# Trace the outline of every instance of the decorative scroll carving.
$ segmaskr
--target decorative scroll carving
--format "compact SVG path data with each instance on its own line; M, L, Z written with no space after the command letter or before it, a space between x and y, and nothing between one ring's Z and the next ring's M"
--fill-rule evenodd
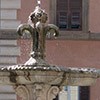
M34 98L33 96L34 99L32 100L53 100L55 97L56 99L56 97L59 92L59 88L56 86L52 86L44 84L35 84L33 88L33 94Z
M17 95L23 99L21 100L30 100L29 95L29 91L27 87L22 85L19 86L15 88L14 88Z
M47 100L51 100L55 99L57 95L59 92L59 88L57 86L53 86L49 89L48 93Z
M46 84L42 84L41 82L41 84L27 85L26 86L20 85L17 87L15 87L15 91L18 96L22 98L22 100L53 100L55 97L56 99L56 97L59 92L59 88L56 86L51 86Z

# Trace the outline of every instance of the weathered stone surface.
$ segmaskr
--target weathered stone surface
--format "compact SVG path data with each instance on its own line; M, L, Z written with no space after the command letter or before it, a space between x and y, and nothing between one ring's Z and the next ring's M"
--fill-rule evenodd
M51 85L55 85L59 86L63 85L64 86L68 85L77 86L87 86L91 85L95 82L98 77L100 77L100 73L97 70L93 69L81 69L75 68L77 69L73 68L65 68L63 69L59 67L55 68L57 67L38 67L38 64L37 67L27 66L21 65L17 65L15 66L10 66L6 68L1 68L1 73L0 71L1 80L0 84L4 83L7 84L27 84L42 83ZM5 76L6 77L2 77L4 74ZM7 77L10 76L9 78Z
M40 84L37 83L33 85L20 85L17 87L15 87L16 94L20 97L23 99L21 100L51 100L55 99L57 95L59 92L59 87L57 86L52 86L40 83Z

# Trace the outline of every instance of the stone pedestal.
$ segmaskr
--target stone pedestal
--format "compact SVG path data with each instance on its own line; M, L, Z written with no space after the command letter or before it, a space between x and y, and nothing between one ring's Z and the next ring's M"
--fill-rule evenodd
M36 84L32 85L21 85L14 87L15 90L17 95L23 99L21 100L53 100L55 97L56 99L56 97L59 92L59 88L56 86L52 86L44 84Z

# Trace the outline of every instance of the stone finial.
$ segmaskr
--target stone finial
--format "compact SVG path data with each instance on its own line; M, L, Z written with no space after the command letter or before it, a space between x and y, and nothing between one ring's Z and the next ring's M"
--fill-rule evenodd
M46 36L48 33L50 37L50 34L54 34L52 36L56 37L59 34L58 27L52 24L47 24L47 25L45 24L48 18L47 15L48 14L44 11L46 10L41 9L41 7L39 5L41 4L40 0L36 1L38 2L38 6L36 6L34 11L29 15L29 19L27 24L22 24L18 27L17 32L18 34L22 36L24 33L28 33L28 34L30 33L33 40L32 43L32 51L31 55L32 59L31 57L31 62L32 62L33 57L35 59L44 59L45 57L45 44ZM35 63L34 62L32 63L31 64ZM29 62L30 64L30 61L28 61Z
M39 6L41 5L41 1L39 0L37 0L38 7Z

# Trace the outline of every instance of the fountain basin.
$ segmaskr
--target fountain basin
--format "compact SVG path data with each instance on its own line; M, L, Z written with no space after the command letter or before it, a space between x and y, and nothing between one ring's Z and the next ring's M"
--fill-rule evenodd
M6 68L2 68L0 71L0 84L7 84L11 85L22 84L32 84L39 83L57 86L63 86L67 85L76 86L89 86L95 83L96 79L100 77L100 71L93 68L94 69L90 68L72 68L68 67L64 68L66 67L50 66L33 66L29 65L31 66L25 65L27 66L23 65L12 65L14 66L10 66Z

